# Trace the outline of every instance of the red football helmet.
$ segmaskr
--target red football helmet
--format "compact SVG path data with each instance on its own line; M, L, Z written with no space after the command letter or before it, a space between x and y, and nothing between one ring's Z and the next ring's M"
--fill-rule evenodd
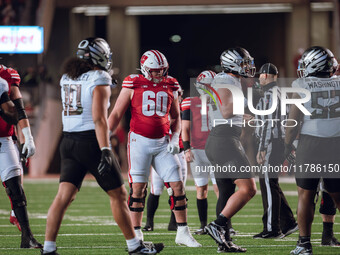
M152 80L157 83L162 81L167 75L167 73L169 66L166 58L162 53L157 50L149 50L142 55L140 62L141 71L145 77L147 79L151 81ZM163 75L162 79L156 79L151 75L151 71L160 71L158 70L163 69Z

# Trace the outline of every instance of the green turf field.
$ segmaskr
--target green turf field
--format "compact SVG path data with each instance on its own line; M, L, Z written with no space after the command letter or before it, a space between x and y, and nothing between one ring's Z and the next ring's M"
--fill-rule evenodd
M109 201L107 196L97 185L94 181L85 181L81 190L76 199L66 213L57 241L58 251L61 255L91 254L126 254L125 249L126 244L121 233L113 220L109 206ZM233 225L239 234L234 238L234 242L249 249L247 254L288 254L295 246L298 234L294 232L291 236L278 240L253 240L252 236L262 230L262 206L261 197L258 193L233 219ZM47 211L57 191L58 179L42 180L32 180L26 179L24 185L27 198L31 226L37 240L43 243ZM161 197L160 206L155 217L155 231L144 235L145 241L163 242L166 246L162 254L216 254L217 245L209 236L195 236L203 246L202 248L188 248L175 245L175 232L170 232L166 230L170 214L166 192ZM10 204L3 188L0 194L0 255L11 254L40 254L38 250L27 250L19 249L20 243L20 234L16 227L9 223ZM320 247L322 227L322 221L318 211L314 219L312 241L315 254L340 254L340 248L330 247ZM192 231L197 229L199 225L193 181L188 180L187 195L189 199L188 214L188 222ZM297 201L296 184L281 184L281 185L294 212L296 211ZM209 191L209 220L214 220L216 199L213 191ZM337 223L334 230L339 238L340 227ZM145 223L145 217L142 222Z

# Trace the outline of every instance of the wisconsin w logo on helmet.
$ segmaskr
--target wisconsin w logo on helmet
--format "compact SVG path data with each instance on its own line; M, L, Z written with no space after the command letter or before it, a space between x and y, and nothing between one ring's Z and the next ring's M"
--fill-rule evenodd
M245 77L254 77L255 73L255 68L254 61L253 57L251 57L248 51L243 48L239 47L235 47L237 48L231 48L223 52L220 57L221 63L221 65L224 70L224 71Z

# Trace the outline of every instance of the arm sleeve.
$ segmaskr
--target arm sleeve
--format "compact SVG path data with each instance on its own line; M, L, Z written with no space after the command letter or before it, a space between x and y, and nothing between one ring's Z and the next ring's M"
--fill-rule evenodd
M182 112L182 120L186 120L190 121L191 119L191 115L190 117L191 113L190 109L188 109L183 111Z

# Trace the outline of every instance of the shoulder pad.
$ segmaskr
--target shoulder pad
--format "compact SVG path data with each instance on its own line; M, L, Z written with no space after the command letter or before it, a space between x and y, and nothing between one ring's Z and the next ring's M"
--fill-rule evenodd
M305 78L299 78L293 81L291 86L297 88L303 88L305 85Z
M105 71L101 70L96 70L92 75L91 79L93 80L93 84L94 86L101 85L111 85L112 83L112 79L110 75Z
M174 91L177 91L180 87L179 83L178 83L177 79L170 76L168 76L166 80L166 83L172 87L170 88Z
M128 76L123 80L122 88L123 87L132 89L136 87L136 86L143 77L145 79L143 75L139 74L132 74Z
M20 84L21 79L18 73L15 69L11 68L8 68L6 69L9 74L10 74L11 78L11 84L15 84L15 85L19 86Z
M236 84L235 79L235 78L228 74L223 72L219 73L215 76L215 77L212 83L212 87L213 86L217 84L223 84L234 85Z
M188 97L186 98L182 101L181 106L182 111L189 110L191 105L191 99L192 98Z

